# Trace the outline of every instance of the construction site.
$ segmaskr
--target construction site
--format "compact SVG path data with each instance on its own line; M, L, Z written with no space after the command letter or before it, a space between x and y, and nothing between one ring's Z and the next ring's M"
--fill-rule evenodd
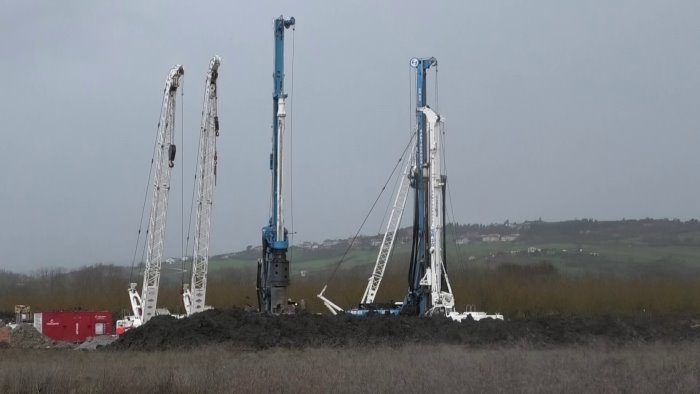
M163 80L149 78L145 90L161 92L159 106L149 113L158 119L150 157L138 157L147 180L139 195L124 184L129 200L119 216L139 217L129 266L95 265L81 271L46 270L23 276L7 272L0 285L11 290L1 294L15 309L0 316L0 392L122 392L126 386L133 392L485 392L622 392L694 391L700 383L700 289L695 257L700 245L698 221L641 219L599 223L587 218L549 227L541 220L460 227L455 213L466 205L452 186L489 189L473 180L475 173L465 166L448 166L447 154L467 155L468 149L447 142L451 132L470 133L462 124L447 131L453 107L440 100L439 59L425 52L400 60L408 70L408 91L380 100L410 102L408 126L402 130L384 129L364 103L347 104L344 97L312 99L340 101L335 117L390 136L385 146L379 138L354 145L358 178L372 178L362 186L362 201L324 199L319 192L328 185L303 173L304 193L294 192L295 162L331 168L310 155L325 148L319 141L294 155L300 133L314 124L303 117L294 125L294 107L317 105L307 96L294 95L294 65L298 55L326 56L293 36L307 21L280 14L267 31L271 56L253 63L272 72L272 116L257 120L270 143L261 156L257 146L242 144L254 160L247 163L221 153L250 131L238 127L249 112L222 96L221 81L242 78L240 59L214 53L197 64L181 64L174 53ZM231 185L269 206L255 229L260 243L223 255L213 242L232 243L237 235L221 231L212 223L237 221L215 209L219 204L254 210L217 193L217 187ZM352 222L344 226L348 238L298 242L294 208L304 203L351 211ZM200 125L194 133L185 129L185 99L202 94ZM190 194L182 161L189 152L196 158ZM368 170L361 165L375 149L381 152L383 163ZM244 179L239 171L252 174L261 164L267 175L263 181ZM448 64L446 90L464 75ZM314 223L338 222L334 215L319 214ZM331 138L338 151L349 149Z
M357 307L350 307L347 311L324 296L327 285L317 294L332 315L347 314L361 319L371 315L388 316L407 316L457 321L504 320L502 315L476 311L473 305L464 312L458 312L447 271L445 224L447 179L442 168L442 118L428 104L428 72L438 66L437 58L411 58L410 65L415 71L415 131L409 134L408 142L392 173L401 165L396 192L376 261L364 294ZM145 325L156 316L171 316L177 319L185 319L212 308L206 304L207 283L213 202L218 168L217 140L220 134L217 87L221 58L215 55L210 62L206 76L197 165L191 212L194 211L192 254L180 258L192 277L181 289L184 314L175 316L166 308L158 308L158 300L161 271L166 261L164 250L169 196L172 181L172 171L177 161L176 137L177 93L184 75L184 67L178 64L171 69L166 78L146 196L141 218L148 218L144 237L142 271L136 261L140 238L137 242L130 276L142 278L141 289L136 281L129 284L128 293L132 313L115 320L114 335L119 336ZM256 286L259 313L275 316L272 321L281 320L278 316L305 314L305 301L296 302L289 297L290 275L290 262L287 257L289 238L285 222L285 200L284 141L287 112L287 95L284 89L285 31L295 27L295 18L280 17L274 22L274 48L272 149L270 155L271 187L271 206L269 223L262 227L262 257L258 260ZM408 292L403 302L374 302L391 255L410 190L413 190L413 231L409 271ZM111 313L102 312L99 322L58 312L45 312L34 314L35 326L40 333L59 341L78 343L88 338L113 334ZM17 306L17 325L29 320L29 309ZM145 204L150 193L150 208ZM329 281L333 279L337 269L330 276ZM342 257L336 267L344 263ZM155 331L146 336L156 336Z

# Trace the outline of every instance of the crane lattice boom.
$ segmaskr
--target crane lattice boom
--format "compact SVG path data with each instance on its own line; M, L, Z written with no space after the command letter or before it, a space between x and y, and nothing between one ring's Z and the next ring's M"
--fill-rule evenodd
M197 205L193 255L191 284L183 289L183 298L186 314L190 315L207 309L205 303L207 284L207 277L213 196L213 192L216 181L217 156L216 141L219 131L219 122L217 110L217 82L220 57L215 55L211 60L206 80L204 105L201 122L197 174L198 181L197 188Z
M177 65L170 70L166 81L160 119L158 125L158 133L152 166L155 174L149 223L147 235L147 245L144 275L141 296L136 290L136 283L130 283L129 293L133 312L136 319L142 324L146 323L151 317L155 317L163 253L164 235L166 223L168 199L172 169L174 165L176 150L174 139L176 100L176 92L180 84L180 80L184 73L182 65Z

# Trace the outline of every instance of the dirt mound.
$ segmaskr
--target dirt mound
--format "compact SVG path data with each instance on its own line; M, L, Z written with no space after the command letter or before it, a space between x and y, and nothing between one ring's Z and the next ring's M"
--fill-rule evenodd
M12 330L10 337L10 344L12 347L23 348L44 348L53 346L53 341L45 337L40 333L30 324L21 324Z
M106 346L110 344L116 340L116 337L109 335L102 335L98 336L89 338L84 342L80 344L75 347L76 350L95 350L102 347Z
M390 317L380 316L361 318L346 316L325 316L306 314L275 316L237 310L226 311L210 310L182 319L165 316L155 317L142 327L128 332L107 348L117 350L154 350L185 349L214 344L240 349L263 349L275 347L297 348L320 347L374 346L379 345L397 346L414 343L430 344L439 343L475 345L510 345L525 342L538 346L565 344L581 344L604 340L613 343L642 342L659 340L674 341L700 339L700 328L691 328L690 322L671 320L627 319L612 317L589 318L557 316L501 321L496 320L468 321L459 323L443 318Z
M11 347L27 349L38 349L64 347L70 347L70 344L54 341L44 336L35 329L33 325L29 324L22 324L11 330L9 343Z

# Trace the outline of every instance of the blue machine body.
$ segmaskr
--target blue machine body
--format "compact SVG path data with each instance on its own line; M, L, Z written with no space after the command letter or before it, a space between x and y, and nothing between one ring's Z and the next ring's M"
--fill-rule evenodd
M274 36L275 40L274 53L273 97L272 138L272 150L269 164L272 175L272 210L268 225L262 228L263 257L258 267L258 298L260 310L275 312L271 292L272 287L287 287L289 282L288 277L288 269L289 263L286 259L286 253L289 247L287 229L285 227L283 237L278 237L276 226L278 219L278 209L282 196L278 195L278 185L281 180L281 172L278 167L278 156L280 152L278 137L278 109L279 99L287 97L284 91L284 30L296 25L293 17L286 20L281 16L274 21ZM284 269L284 275L278 273Z
M281 251L287 251L288 247L288 238L285 230L284 240L276 241L277 236L275 225L277 221L278 204L281 196L277 196L277 185L280 180L278 177L277 159L279 142L277 137L278 133L278 126L277 122L278 110L278 103L280 98L286 98L287 96L284 92L284 30L295 24L295 20L292 16L288 21L281 16L275 20L274 32L275 40L273 87L273 106L272 127L272 151L270 155L270 168L272 175L272 212L270 220L267 226L263 228L263 235L271 249Z
M420 282L430 264L428 252L429 248L428 209L428 177L427 170L428 160L427 135L425 115L417 109L427 106L426 90L427 84L427 71L433 66L437 66L437 60L433 57L428 58L415 58L411 60L411 64L416 70L416 113L417 139L415 155L416 171L412 174L411 185L414 189L414 215L413 240L408 279L409 291L403 303L402 313L422 316L428 308L429 294L424 293L421 288Z

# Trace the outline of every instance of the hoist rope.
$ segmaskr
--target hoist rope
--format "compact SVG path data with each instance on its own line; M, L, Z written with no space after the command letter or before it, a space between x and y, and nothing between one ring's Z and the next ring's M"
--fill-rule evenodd
M156 149L158 149L158 138L160 126L160 121L162 114L162 108L158 120L155 138L153 145L153 150L152 157L150 162L148 179L147 179L142 207L139 223L139 227L135 244L130 270L129 283L132 283L134 266L140 242L143 224L143 220L146 208L153 169L153 166L155 158ZM145 249L145 240L144 242L144 251ZM143 253L141 259L143 262Z
M180 165L181 179L181 184L180 188L181 192L181 258L182 269L181 282L184 283L184 275L185 277L184 268L185 262L183 258L186 252L185 245L184 236L184 164L185 160L184 153L184 107L185 109L184 100L184 78L182 78L180 83L181 101L180 105L181 123L181 137L180 146L181 144L180 152L181 150L180 156L182 165Z
M448 182L445 187L447 192L450 208L450 212L452 220L452 224L451 229L452 240L454 243L458 262L463 261L463 257L460 246L456 241L457 240L456 231L456 218L454 212L454 206L451 194L451 189ZM443 137L443 161L445 155L444 146L446 145ZM447 171L446 164L443 164L445 175L447 178ZM447 226L447 223L443 224Z
M446 189L450 210L449 210L452 220L451 233L458 261L463 261L463 257L460 246L456 241L457 240L456 231L456 218L454 212L454 206L451 194L451 190L449 182L446 182L445 189ZM442 123L441 129L442 139L441 137L442 161L442 166L445 177L448 179L447 174L446 145L446 123ZM436 85L435 89L436 99L436 106L437 108L438 95L437 97L438 91L437 68L436 71ZM445 223L443 225L445 226L449 223Z
M293 162L294 164L293 155L293 126L294 82L295 36L295 25L292 25L292 51L290 85L290 93L289 114L290 118L289 137L289 165L290 169L289 174L290 180L289 184L290 212L290 220L289 243L288 247L289 255L289 260L293 260L293 248L295 231L294 230L294 211L293 198L294 194L293 183Z
M439 91L438 68L438 64L435 64L435 84L434 88L435 92L435 112L439 114Z
M414 92L413 83L413 79L414 81L412 70L414 68L409 66L408 74L409 78L409 96L408 94L409 102L408 110L409 126L409 134L414 131L414 127L415 113L412 113L413 107L413 90Z
M390 218L389 211L393 208L394 204L394 200L390 198L387 202L382 221L379 224L379 228L376 234L381 234L383 229L388 222ZM395 196L399 186L401 179L402 174L394 179L393 186L391 191L390 196ZM408 154L407 160L410 160L410 156L411 152L405 150L405 154Z
M361 231L378 202L386 187L393 177L397 169L406 155L406 152L411 146L415 133L413 133L392 170L389 176L382 187L380 191L358 229L340 259L336 264L332 272L326 281L325 285L333 279L348 253L354 244Z
M202 130L200 130L197 147L197 153L195 157L195 166L192 190L189 216L188 221L188 227L185 246L185 250L189 250L189 243L191 236L192 219L194 208L197 203L196 192L198 179L199 157L199 153L201 148L202 138ZM207 88L206 85L202 103L202 117L208 116L208 113L205 113L206 110L210 110L207 106L205 109L205 105L208 99L207 94ZM189 265L190 272L193 268L195 257L193 251ZM183 278L188 265L183 260ZM182 257L186 257L184 253ZM184 278L182 284L184 286ZM204 132L206 132L205 128Z

